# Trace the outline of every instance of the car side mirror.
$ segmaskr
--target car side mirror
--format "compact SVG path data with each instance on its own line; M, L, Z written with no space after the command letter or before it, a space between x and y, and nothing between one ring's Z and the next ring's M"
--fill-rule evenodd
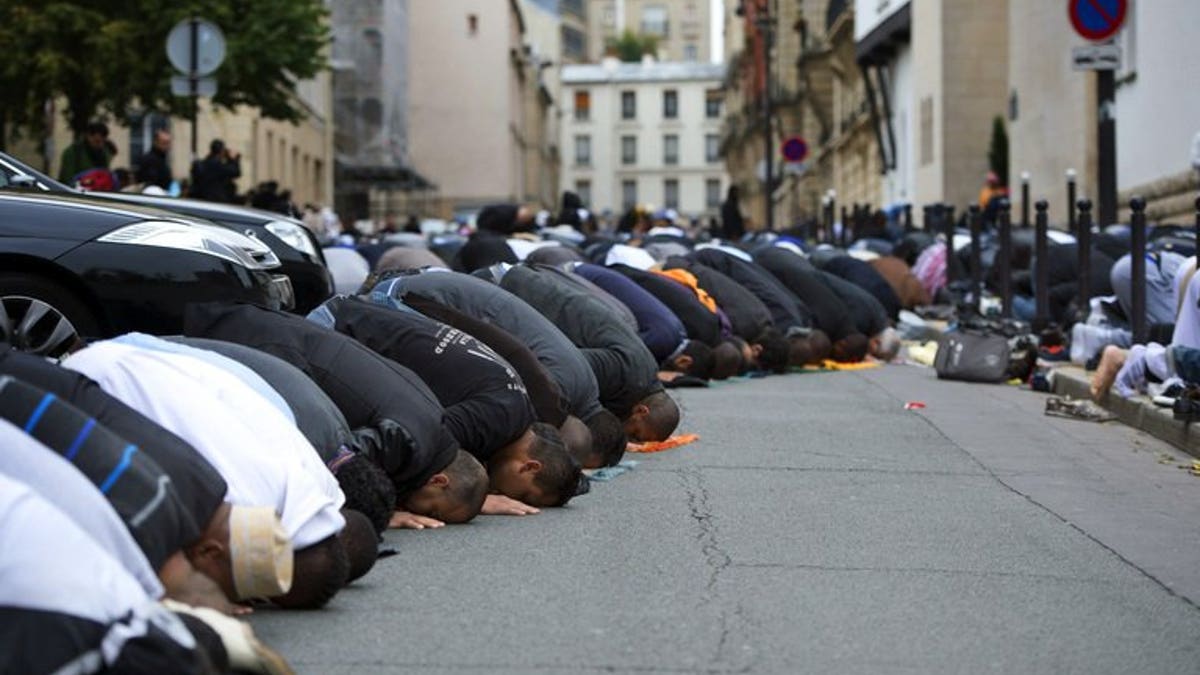
M36 178L32 176L23 174L19 174L10 176L8 182L12 187L25 188L35 188L39 186Z

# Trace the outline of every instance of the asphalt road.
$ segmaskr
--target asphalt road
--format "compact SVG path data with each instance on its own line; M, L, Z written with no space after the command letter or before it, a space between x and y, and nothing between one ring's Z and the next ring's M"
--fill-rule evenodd
M792 375L684 391L684 430L702 435L696 444L654 455L632 456L640 464L564 509L524 518L491 517L437 531L390 532L386 540L400 550L320 612L260 612L252 619L261 637L281 650L301 673L585 673L596 672L771 673L1198 673L1200 657L1200 479L1178 468L1184 457L1149 437L1114 423L1102 425L1042 416L1042 396L1010 387L939 382L924 368L894 366L866 372ZM910 399L927 403L923 410L905 411Z

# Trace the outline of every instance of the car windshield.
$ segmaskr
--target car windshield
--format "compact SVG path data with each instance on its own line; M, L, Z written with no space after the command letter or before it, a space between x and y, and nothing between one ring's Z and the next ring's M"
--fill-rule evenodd
M74 191L72 188L42 173L5 153L0 153L0 188L33 187L26 185L19 185L14 182L13 177L22 175L29 176L35 179L37 186L44 190L55 192Z

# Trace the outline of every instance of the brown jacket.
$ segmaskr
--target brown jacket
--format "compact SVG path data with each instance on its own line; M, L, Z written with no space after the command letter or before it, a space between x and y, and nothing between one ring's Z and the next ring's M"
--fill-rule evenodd
M928 294L919 281L911 272L907 264L900 258L893 256L882 256L868 262L888 283L892 287L905 309L911 309L917 306L932 304Z

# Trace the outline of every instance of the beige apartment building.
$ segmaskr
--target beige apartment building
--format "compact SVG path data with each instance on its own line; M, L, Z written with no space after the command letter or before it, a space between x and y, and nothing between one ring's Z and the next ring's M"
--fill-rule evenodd
M497 202L523 202L551 207L556 204L558 171L556 83L550 72L562 49L559 19L542 15L542 3L524 3L520 1L463 0L454 2L399 2L402 18L383 22L390 31L384 42L401 45L394 60L380 63L383 79L392 81L390 98L397 101L390 136L403 151L387 158L371 196L369 217L378 220L410 214L443 217L467 217L485 205Z
M724 68L721 64L659 63L648 58L641 63L622 63L611 57L600 64L565 65L562 76L567 108L562 131L562 145L571 152L562 166L562 187L578 194L586 206L599 215L616 217L634 207L675 209L684 218L715 216L728 182L718 149L723 113L720 91Z
M605 55L608 42L627 31L642 35L654 36L658 41L658 52L654 55L659 62L682 61L708 63L712 57L711 22L719 17L711 17L709 0L587 0L588 51L591 61L597 62Z
M775 187L771 199L776 229L820 221L826 195L835 194L837 205L876 203L881 184L880 163L870 122L866 93L855 55L853 8L845 2L822 0L802 0L796 3L779 3L770 17L775 32L771 54L772 116L771 150L774 154ZM766 142L764 138L765 41L761 29L762 3L746 2L741 15L729 16L726 43L743 46L732 55L725 95L729 111L722 143L732 182L740 187L742 206L756 229L766 224L766 194L762 168ZM783 140L800 136L809 147L808 157L800 164L785 164L780 153Z
M801 0L796 3L772 4L775 47L771 54L774 152L786 137L804 137L811 151L803 164L784 167L772 196L777 227L819 219L826 196L834 196L839 207L858 204L896 212L910 203L919 224L922 204L944 201L962 208L975 200L988 169L987 155L993 119L1004 115L1008 106L1008 1L990 3L942 2L938 0ZM761 100L765 59L759 25L764 2L747 0L741 4L744 47L734 58L729 88L730 114L724 147L732 178L750 198L747 206L758 223L763 219L762 184L755 172L763 157Z

